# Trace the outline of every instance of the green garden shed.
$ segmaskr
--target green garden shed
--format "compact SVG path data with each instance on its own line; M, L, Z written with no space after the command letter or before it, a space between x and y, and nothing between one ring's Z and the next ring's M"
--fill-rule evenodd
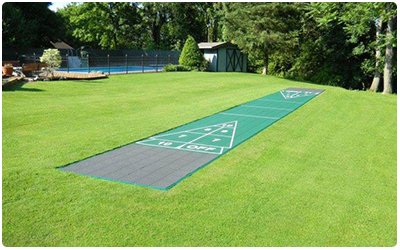
M232 44L228 42L215 42L209 43L203 42L198 44L198 45L206 60L210 61L210 66L209 70L215 72L247 72L247 55L240 50L237 45Z

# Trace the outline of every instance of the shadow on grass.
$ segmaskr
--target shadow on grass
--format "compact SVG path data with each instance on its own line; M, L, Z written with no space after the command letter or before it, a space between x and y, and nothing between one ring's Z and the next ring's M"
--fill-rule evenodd
M45 90L33 88L23 88L23 87L27 82L28 81L24 81L22 82L16 83L12 85L8 86L4 86L2 87L2 91L7 92L21 91L26 92L41 92L45 91Z

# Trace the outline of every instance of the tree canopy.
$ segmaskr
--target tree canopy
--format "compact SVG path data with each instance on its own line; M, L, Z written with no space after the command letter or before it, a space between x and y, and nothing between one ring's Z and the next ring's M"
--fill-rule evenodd
M48 8L51 3L38 3L28 2L24 3L20 2L7 2L3 4L2 13L2 37L3 47L36 47L49 46L51 41L56 41L64 38L63 34L65 33L62 20L59 15L53 12Z
M86 3L78 4L74 3L59 12L72 31L72 36L79 40L80 42L87 43L104 48L110 49L127 48L140 48L142 44L140 42L140 36L136 36L141 32L141 19L136 4L124 2L84 2Z
M299 12L295 4L281 3L271 3L267 4L259 3L235 3L230 6L230 10L226 13L226 19L227 37L235 43L245 52L258 55L264 62L263 74L267 74L268 70L268 60L271 55L277 53L287 53L298 45L298 26Z

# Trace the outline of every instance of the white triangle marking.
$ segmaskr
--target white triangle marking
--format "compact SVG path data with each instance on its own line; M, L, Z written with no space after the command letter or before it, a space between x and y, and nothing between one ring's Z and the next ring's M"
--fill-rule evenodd
M237 125L237 121L229 121L231 122L221 123L219 124L202 127L192 129L188 130L182 131L166 134L158 135L150 137L150 138L155 139L162 137L163 137L176 134L183 133L191 132L196 130L207 129L211 129L207 131L213 130L210 128L215 127L217 127L222 129L228 125L230 125L226 123L232 123L234 122L235 124L231 126L235 126L235 129Z
M180 142L184 144L182 144L174 149L180 149L184 150L184 148L181 148L189 144L193 144L204 145L211 147L221 148L220 154L222 153L224 148L230 148L232 147L238 122L236 121L229 121L231 122L220 123L222 124L209 125L211 126L197 128L184 131L177 132L158 136L154 136L147 139L151 141L163 139L161 137L178 134L182 133L179 137L180 138L186 137L187 135L183 133L189 133L196 130L203 129L207 129L212 132L201 134L196 138L188 142ZM228 147L224 146L208 145L204 144L196 143L196 141L207 136L212 136L214 132L221 131L222 133L226 133L230 131L226 129L223 128L227 128L229 127L230 129L234 128L230 137L231 139ZM214 138L211 142L217 142L222 140L218 138ZM179 141L175 141L166 139L164 141L178 142ZM219 128L212 131L211 131L213 127L215 127ZM142 144L149 145L142 142L137 142ZM215 136L223 136L221 135L214 135Z
M281 95L286 99L290 99L304 97L312 95L316 95L319 94L315 92L303 91L287 90L284 90L280 91ZM305 93L304 94L304 95L301 94Z

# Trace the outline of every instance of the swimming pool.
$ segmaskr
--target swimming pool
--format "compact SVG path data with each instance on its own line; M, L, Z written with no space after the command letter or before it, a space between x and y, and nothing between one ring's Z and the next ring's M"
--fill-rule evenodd
M61 68L56 71L60 72L83 73L100 72L102 72L106 74L110 73L111 74L124 73L145 72L152 72L161 71L163 67L162 65L157 66L159 67L153 66L127 66L129 67L123 66L113 66L109 68L110 67L94 67L86 68L88 67L82 68Z

